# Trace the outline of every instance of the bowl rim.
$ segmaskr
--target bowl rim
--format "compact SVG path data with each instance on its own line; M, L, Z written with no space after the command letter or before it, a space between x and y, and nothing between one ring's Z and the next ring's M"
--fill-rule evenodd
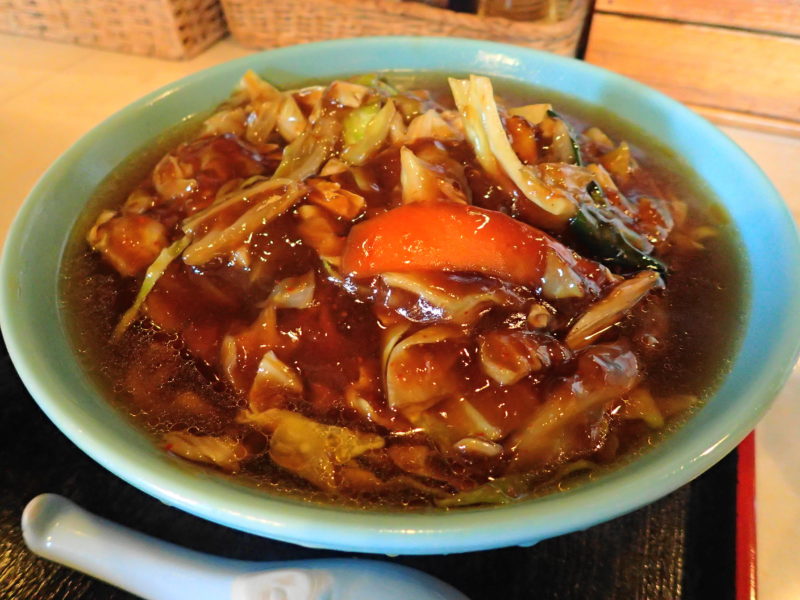
M117 111L75 142L41 177L24 202L10 228L0 264L0 325L12 360L27 389L48 417L83 451L114 474L157 499L206 519L250 533L308 546L351 551L397 554L422 554L462 552L514 545L527 545L546 538L585 528L621 515L661 498L705 471L735 447L755 425L790 374L800 350L800 318L789 319L784 306L800 296L800 245L793 219L771 183L750 158L719 130L675 101L639 83L587 63L526 48L476 40L407 36L334 40L275 49L246 56L194 73L164 86ZM303 503L272 496L256 496L218 479L205 479L164 467L155 470L152 463L115 446L109 438L41 381L42 365L26 350L25 331L16 317L21 312L16 284L20 269L15 252L29 233L47 188L67 173L73 161L99 137L112 130L132 114L143 111L222 70L248 66L266 57L290 60L342 49L355 49L360 52L386 50L397 44L421 44L429 50L485 52L553 65L570 73L595 77L630 90L660 110L679 115L682 122L689 124L700 138L712 140L740 170L739 174L758 190L778 225L786 220L776 237L785 247L783 253L791 259L783 267L785 304L780 302L780 315L786 325L775 333L774 346L763 351L778 361L766 375L740 378L737 398L749 396L707 427L703 439L687 439L681 452L655 456L644 473L623 467L598 480L571 490L498 508L464 508L453 511L403 513L360 511ZM748 331L756 324L749 320Z

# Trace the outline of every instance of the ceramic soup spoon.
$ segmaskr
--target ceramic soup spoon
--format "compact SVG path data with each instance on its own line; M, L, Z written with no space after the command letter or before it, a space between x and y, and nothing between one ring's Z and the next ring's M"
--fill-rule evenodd
M25 508L22 518L23 535L28 547L38 555L86 573L148 600L372 600L469 600L466 596L444 582L414 569L380 561L356 559L321 559L266 563L244 561L211 556L149 537L89 513L65 498L54 494L43 494L33 499Z

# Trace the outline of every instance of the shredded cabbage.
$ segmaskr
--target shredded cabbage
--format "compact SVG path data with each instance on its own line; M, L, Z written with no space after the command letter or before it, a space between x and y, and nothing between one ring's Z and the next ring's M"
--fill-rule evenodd
M123 314L111 337L112 341L118 341L128 328L136 319L143 303L159 279L164 273L171 262L179 256L190 243L192 239L190 235L186 235L163 249L153 263L148 267L141 286L132 306Z
M472 147L478 161L484 170L497 178L505 179L505 176L496 158L490 149L489 142L481 120L480 114L482 110L478 99L474 96L473 87L470 80L461 80L450 78L448 80L455 103L460 113L465 134Z
M458 388L458 383L455 375L449 367L451 362L446 357L439 355L436 361L428 361L417 356L417 361L422 360L424 364L409 367L415 363L412 351L415 347L436 344L449 340L463 338L463 332L458 328L446 326L432 326L414 333L395 345L390 352L386 365L385 390L388 405L404 414L413 423L420 413L434 404L453 390Z
M543 121L550 111L552 111L552 104L532 104L519 107L516 107L509 110L510 115L523 117L525 119L532 125L536 125Z
M400 150L401 166L401 177L402 199L404 204L416 202L425 202L441 200L468 204L467 192L469 188L452 176L446 173L443 166L433 164L416 155L404 145Z
M309 205L303 204L296 211L300 219L297 228L303 242L315 250L323 260L338 267L340 262L340 257L345 245L345 238L339 235L335 216L328 211L315 205Z
M286 390L298 394L302 393L303 385L299 375L296 371L287 365L276 356L274 351L270 350L264 354L259 364L255 379L253 385L253 390L262 387L285 389Z
M482 504L507 504L520 498L528 492L532 477L526 473L518 475L511 475L494 479L473 489L464 491L446 497L435 499L436 506L446 508L460 506L468 506Z
M275 463L309 481L322 489L335 490L339 484L337 473L340 467L366 451L383 448L385 442L381 436L357 431L343 427L321 424L295 412L273 408L254 416L252 421L270 432L270 456Z
M469 80L449 80L455 101L464 121L465 130L480 163L490 173L497 174L500 169L505 173L528 199L547 212L565 221L575 214L577 208L574 202L559 190L550 189L541 181L530 167L523 165L514 152L502 123L494 97L491 81L486 77L470 75Z
M394 104L390 98L365 127L363 137L354 143L346 145L340 156L341 159L351 165L359 166L365 163L385 142L389 133L396 111Z
M308 195L308 200L342 218L352 220L366 208L366 201L364 197L345 189L338 183L320 179L308 180L308 184L311 189Z
M404 146L400 150L401 164L401 183L403 204L440 200L456 201L462 203L467 203L466 196L456 184L442 173L438 172L431 164L418 157L408 148Z
M183 257L184 263L188 265L200 265L206 263L215 257L226 252L232 251L264 226L291 208L298 201L305 190L304 186L292 182L283 193L270 196L249 209L232 224L223 230L210 232L200 239L193 242L185 251Z
M310 86L296 90L292 90L286 93L291 93L296 102L304 106L308 114L308 122L313 125L322 113L322 103L325 90L324 86L316 85L318 86Z
M246 128L245 139L250 142L258 144L267 142L277 123L278 114L283 100L279 97L275 99L261 102L253 106L252 111L248 116L246 120Z
M356 108L350 112L344 120L343 127L343 139L345 144L352 145L364 138L366 130L369 124L381 109L380 103L376 101L369 104Z
M410 327L410 324L403 322L389 327L383 332L382 337L381 367L383 376L386 379L387 368L392 352Z
M304 309L312 306L313 302L315 287L315 280L314 271L312 270L302 275L291 277L287 277L276 283L268 299L276 308L283 308Z
M206 221L237 204L255 200L267 193L289 185L292 181L288 179L268 179L262 176L255 176L246 180L234 189L229 190L225 193L219 195L211 205L187 218L182 222L181 227L184 232L196 235L201 227Z
M634 306L661 281L659 274L653 271L647 270L638 273L633 277L620 283L606 296L592 305L575 323L570 329L565 338L565 343L574 350L582 348L590 344L599 335L614 325Z
M215 465L227 471L234 472L239 470L241 460L246 457L247 451L236 438L224 436L195 435L181 431L173 431L163 435L163 441L166 450L191 461Z
M491 442L499 440L504 436L503 430L492 423L466 398L462 396L452 396L442 400L423 412L415 419L414 424L428 435L430 439L434 441L442 453L451 455L460 451L456 444L465 438L475 438Z
M441 320L460 325L470 325L492 306L512 306L524 301L509 289L488 284L477 291L472 285L460 283L450 277L444 286L438 274L422 273L383 273L380 278L390 287L401 289L416 295L430 305L438 309L441 315Z
M347 81L337 80L332 82L326 91L326 98L343 106L354 108L359 107L369 92L369 88L363 85Z
M338 120L332 116L323 112L311 128L307 128L284 149L281 162L274 173L272 178L286 178L301 181L317 173L325 161L333 154L340 135L341 126Z
M501 385L507 386L515 384L532 372L538 372L551 366L552 360L548 346L532 335L524 331L518 330L493 330L479 337L479 359L484 372L496 382Z
M431 109L414 118L409 125L405 137L405 142L410 143L418 139L426 138L435 139L443 141L458 140L463 139L462 133L457 130L444 120L438 111Z
M215 135L232 134L237 136L241 136L245 133L247 113L242 107L216 112L203 123L202 135Z
M647 387L641 386L631 392L628 396L622 410L618 413L621 418L629 420L642 420L652 429L660 429L664 427L665 423L664 417L657 403Z
M251 102L255 104L263 102L277 99L281 97L281 92L276 88L256 74L253 70L248 70L243 76L238 87L246 92Z
M345 172L350 168L347 164L335 157L333 157L327 161L320 171L319 174L320 177L327 177Z
M276 126L279 133L286 141L290 142L297 138L308 126L308 122L291 94L286 94L281 105L280 110L277 115L277 121Z
M401 113L396 111L391 123L389 133L389 139L392 144L397 144L405 141L407 133L407 129Z
M550 391L546 400L535 412L527 423L509 438L505 447L515 453L508 472L520 472L547 465L568 458L569 454L599 446L602 441L586 435L587 430L603 436L605 429L596 425L607 418L607 410L613 402L624 397L639 383L640 372L637 358L624 344L612 345L597 345L586 349L578 358L578 370L574 375L564 378ZM570 432L573 427L578 427L583 445L590 444L590 448L581 447L577 439L570 443Z
M194 176L194 168L189 164L180 162L177 157L172 154L166 154L159 162L153 170L152 181L157 192L162 198L169 199L184 198L197 190L198 184Z
M368 73L352 77L349 81L356 84L368 87L383 95L393 96L399 93L397 89L386 81L385 79L376 73Z

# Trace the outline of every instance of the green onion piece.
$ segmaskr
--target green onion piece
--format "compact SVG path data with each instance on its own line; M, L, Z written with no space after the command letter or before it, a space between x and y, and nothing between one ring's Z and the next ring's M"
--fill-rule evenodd
M111 340L117 342L137 317L141 307L148 295L152 290L159 279L164 273L171 262L179 256L191 241L192 235L185 235L166 248L162 249L158 256L148 268L139 291L132 306L125 312L115 328Z
M381 107L379 102L376 102L354 109L350 112L344 120L343 127L343 137L346 144L350 145L354 144L364 138L367 126L380 110Z

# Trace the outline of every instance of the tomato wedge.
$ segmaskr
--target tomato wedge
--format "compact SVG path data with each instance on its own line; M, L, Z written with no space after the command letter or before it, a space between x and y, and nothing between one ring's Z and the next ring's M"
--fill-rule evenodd
M342 259L342 271L357 278L374 276L382 273L433 270L460 272L474 272L525 285L538 284L544 272L548 248L571 265L576 264L576 259L570 250L543 232L499 212L462 204L445 202L425 202L404 205L354 226L348 236Z

